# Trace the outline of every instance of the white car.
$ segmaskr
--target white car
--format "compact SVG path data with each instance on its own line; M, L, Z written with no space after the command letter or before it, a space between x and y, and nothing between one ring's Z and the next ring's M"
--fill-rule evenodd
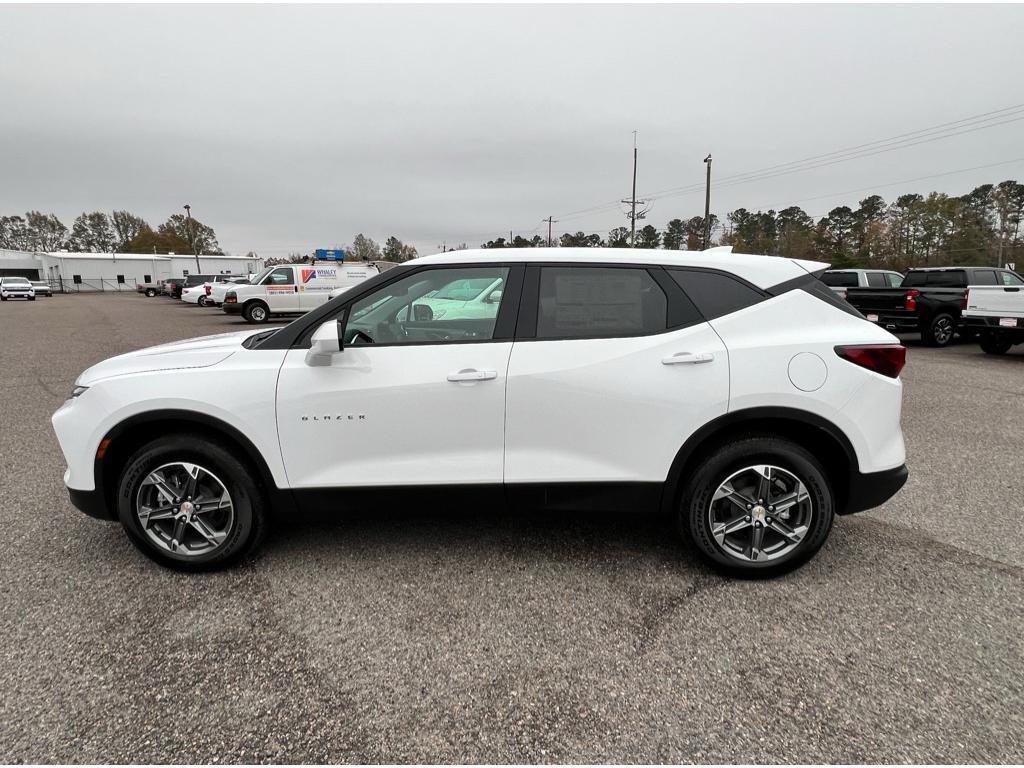
M828 286L841 298L847 299L847 288L879 287L884 288L896 288L901 286L904 275L895 271L874 269L852 269L837 269L827 270L821 277L823 283Z
M194 286L187 287L183 289L180 298L182 302L195 304L205 305L208 294L212 283L205 282Z
M508 502L537 508L662 509L710 562L732 572L762 576L792 568L812 556L828 537L834 516L878 506L907 480L900 416L905 350L889 332L865 320L819 282L822 263L731 253L728 248L704 252L565 248L462 251L420 258L378 275L281 329L227 334L168 344L111 358L84 371L52 422L69 467L64 478L73 504L94 517L119 520L133 542L151 559L184 570L210 569L236 560L259 544L272 514L394 503L478 505L482 513ZM449 309L442 317L419 318L409 307L460 280L502 280L502 296L486 316Z
M0 277L0 300L4 301L15 298L23 298L33 302L36 297L35 289L32 284L27 278L21 277Z

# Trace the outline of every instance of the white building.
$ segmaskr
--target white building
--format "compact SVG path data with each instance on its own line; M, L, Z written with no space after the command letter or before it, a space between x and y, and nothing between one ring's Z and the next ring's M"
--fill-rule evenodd
M257 272L263 268L263 259L256 257L205 255L196 256L172 254L74 253L64 251L32 253L0 250L0 276L24 276L33 279L49 280L56 290L73 291L134 290L137 284L196 274L220 274L245 275Z

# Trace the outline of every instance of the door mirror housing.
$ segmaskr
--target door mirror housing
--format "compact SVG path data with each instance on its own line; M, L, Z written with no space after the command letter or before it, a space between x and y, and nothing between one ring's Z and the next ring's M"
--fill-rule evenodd
M431 306L424 304L414 304L413 306L414 320L418 322L428 322L432 320L434 316Z
M305 359L307 365L314 366L326 366L331 364L333 355L342 351L343 347L341 336L342 324L337 320L331 320L320 325L313 334L311 338L311 345Z
M497 289L490 294L487 299L487 303L496 304L500 304L503 295L503 291L501 289Z

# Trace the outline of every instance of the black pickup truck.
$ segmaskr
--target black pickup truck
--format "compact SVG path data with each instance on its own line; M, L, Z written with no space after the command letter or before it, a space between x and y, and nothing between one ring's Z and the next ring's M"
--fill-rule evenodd
M951 343L955 333L963 329L962 313L968 285L1003 285L1021 279L1014 273L1004 269L971 266L911 269L906 274L900 288L850 288L847 292L847 301L870 321L875 322L893 332L920 332L922 340L928 345L942 347Z

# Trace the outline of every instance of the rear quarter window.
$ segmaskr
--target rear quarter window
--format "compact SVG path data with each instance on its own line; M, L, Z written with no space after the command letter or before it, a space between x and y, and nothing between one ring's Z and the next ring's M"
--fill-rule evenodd
M767 294L739 279L723 273L683 269L668 269L669 274L701 312L706 320L711 320L737 311L758 303L767 298Z

